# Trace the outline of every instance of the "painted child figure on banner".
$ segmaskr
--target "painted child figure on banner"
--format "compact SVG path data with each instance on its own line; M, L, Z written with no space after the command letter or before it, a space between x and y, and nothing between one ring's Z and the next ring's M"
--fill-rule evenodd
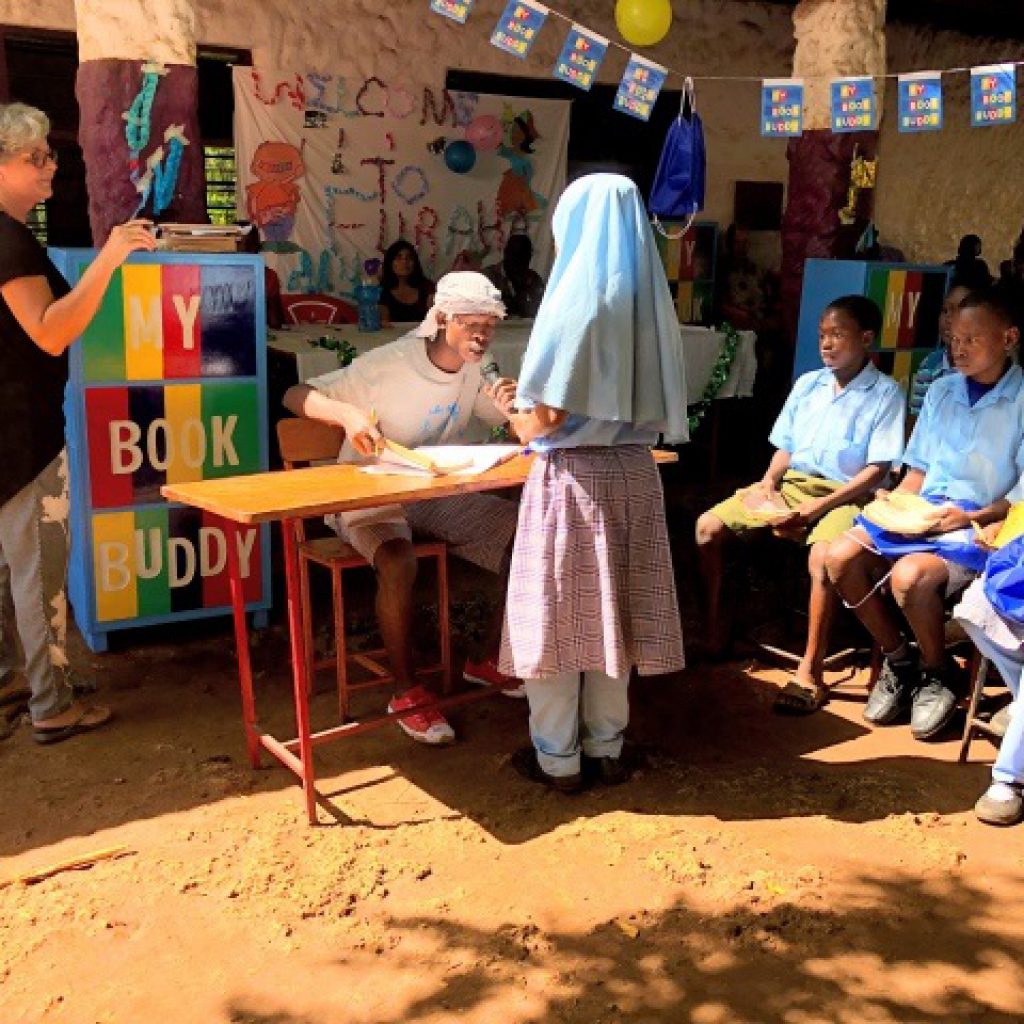
M340 426L346 431L339 462L360 462L374 456L383 436L409 447L461 442L475 418L489 427L503 424L507 419L484 388L480 367L499 321L506 313L498 292L481 273L459 272L446 274L438 283L434 303L422 324L401 338L355 359L349 366L290 388L283 401L292 413ZM417 564L412 538L429 537L447 542L453 554L498 575L507 572L510 545L516 526L516 504L489 494L467 494L456 497L381 507L327 517L327 524L373 565L377 580L376 617L397 686L389 711L413 710L397 719L401 728L416 741L437 745L453 742L455 733L438 711L422 708L433 699L424 687L416 685L410 640ZM464 679L482 685L493 685L516 697L517 682L499 674L494 661L503 608L498 604L489 633L479 643L478 659L465 662Z
M622 743L629 715L627 689L632 670L647 675L679 671L684 665L683 644L660 479L650 449L661 433L672 443L688 438L685 382L678 322L646 212L635 184L620 175L596 174L577 179L562 195L552 219L557 258L531 334L519 383L501 380L493 387L496 402L538 456L525 485L513 553L499 668L525 680L533 745L516 754L513 766L528 778L567 793L583 787L586 768L607 785L626 781L631 770Z

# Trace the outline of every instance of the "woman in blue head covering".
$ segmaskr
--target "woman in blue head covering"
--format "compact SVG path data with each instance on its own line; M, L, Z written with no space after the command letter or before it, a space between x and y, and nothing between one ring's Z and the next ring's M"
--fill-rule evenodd
M635 184L619 175L597 174L579 179L564 192L552 219L557 256L523 362L521 380L498 382L493 397L538 456L525 486L513 554L499 668L526 681L533 746L516 755L515 767L528 777L569 793L584 786L584 768L609 785L626 780L629 771L621 752L628 715L627 684L633 668L643 675L676 671L684 667L683 646L660 481L650 450L660 434L673 443L687 440L685 389L678 321L650 227Z

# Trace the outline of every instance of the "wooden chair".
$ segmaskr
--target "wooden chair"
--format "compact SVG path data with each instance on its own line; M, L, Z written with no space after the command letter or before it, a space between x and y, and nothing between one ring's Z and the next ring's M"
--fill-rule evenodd
M293 324L354 324L358 322L358 311L351 304L330 295L312 294L283 294L281 298L286 321Z
M977 735L986 736L998 745L1003 737L991 727L989 718L979 716L978 711L992 665L988 659L975 652L971 662L971 676L972 684L958 761L963 764L967 761L971 744Z
M333 666L336 674L340 714L343 721L348 718L350 694L355 691L394 682L393 674L382 661L383 649L351 653L347 650L344 609L343 574L347 569L364 568L369 564L353 547L336 536L307 539L304 521L298 520L295 527L298 551L301 604L308 677L311 689L317 671ZM285 418L277 423L277 437L282 460L286 471L318 462L335 460L344 437L343 428L304 418ZM413 545L417 558L436 558L437 579L439 662L424 668L423 672L439 672L442 677L442 690L446 695L451 689L451 664L447 548L444 542L426 542ZM335 649L333 655L318 659L315 655L309 573L311 564L325 568L331 576ZM349 661L370 672L374 679L354 683L349 681Z

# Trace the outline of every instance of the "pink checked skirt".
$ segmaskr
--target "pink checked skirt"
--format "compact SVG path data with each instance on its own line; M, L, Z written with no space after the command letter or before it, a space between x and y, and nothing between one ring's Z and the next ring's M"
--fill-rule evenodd
M525 485L513 552L499 666L503 672L521 678L538 678L565 672L597 670L619 678L635 667L642 676L677 671L684 666L683 641L665 519L661 482L649 449L642 446L562 448L538 457Z

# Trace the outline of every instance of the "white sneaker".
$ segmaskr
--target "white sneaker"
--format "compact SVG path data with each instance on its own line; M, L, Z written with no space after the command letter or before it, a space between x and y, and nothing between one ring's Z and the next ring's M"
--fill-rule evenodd
M422 706L433 703L436 698L423 687L417 686L390 700L388 707L388 712L396 712L409 708L416 709L396 719L397 723L406 734L415 740L430 745L447 745L454 742L456 736L450 725L441 713L431 707Z
M980 797L975 806L975 812L978 819L987 824L1007 826L1016 824L1024 819L1024 797L1021 784L1009 784L997 781L992 783L984 794Z

